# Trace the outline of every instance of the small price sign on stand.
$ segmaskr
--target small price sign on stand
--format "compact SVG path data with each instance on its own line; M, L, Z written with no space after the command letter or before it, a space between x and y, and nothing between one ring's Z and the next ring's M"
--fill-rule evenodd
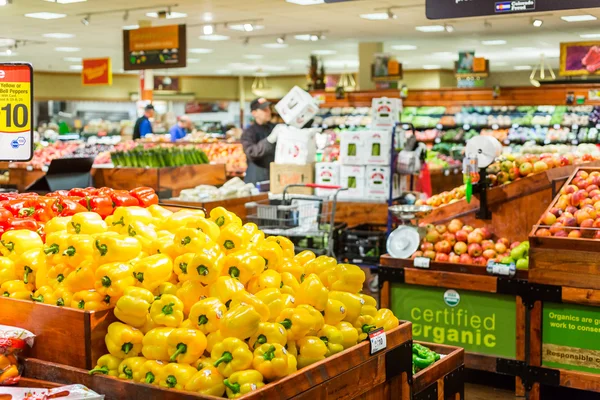
M30 63L0 63L0 161L29 161L33 155L33 69Z
M373 355L385 349L387 346L386 334L382 327L377 329L370 332L369 331L370 351L370 355Z

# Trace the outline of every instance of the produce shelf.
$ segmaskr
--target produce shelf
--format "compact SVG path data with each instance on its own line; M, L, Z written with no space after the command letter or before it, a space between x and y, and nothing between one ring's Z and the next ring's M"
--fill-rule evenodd
M428 399L453 399L464 400L464 351L462 348L437 344L426 342L415 342L427 347L431 350L443 356L439 361L413 375L412 390L412 396L413 400Z

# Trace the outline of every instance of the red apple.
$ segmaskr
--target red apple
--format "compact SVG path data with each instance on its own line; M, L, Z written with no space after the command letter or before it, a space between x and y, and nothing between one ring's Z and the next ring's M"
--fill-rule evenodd
M477 257L481 255L483 251L480 244L476 243L472 243L468 245L468 254L472 257Z
M587 179L589 175L587 171L581 170L579 170L576 175L576 177L581 177L583 179Z
M577 220L573 217L567 217L569 218L565 218L563 222L563 225L567 227L576 227L577 225Z
M453 219L448 225L448 231L451 233L455 233L462 229L463 225L464 225L461 221L457 219Z
M440 239L441 237L439 233L435 229L427 232L425 240L431 243L436 243L441 240Z
M436 252L441 253L448 254L452 251L452 247L448 241L444 240L441 241L435 244L434 248Z
M581 222L580 226L582 235L585 237L592 237L595 231L593 230L595 221L594 220L590 218L585 220Z
M430 258L432 261L435 258L436 254L434 251L426 251L423 253L423 257Z
M437 262L448 262L449 260L449 255L444 253L437 253L434 260Z
M559 208L555 207L554 207L549 211L553 214L557 217L558 217L562 214L563 210Z
M545 228L541 228L536 231L535 235L541 237L547 237L552 236L551 232L549 230Z
M588 213L591 219L595 219L597 217L598 213L596 209L595 209L593 205L589 205L589 204L581 208L584 210Z
M423 252L421 251L417 251L410 257L413 259L417 257L421 257L423 256Z
M467 232L468 233L470 233L474 231L474 228L473 227L468 225L464 225L462 229L463 230Z
M460 255L460 263L463 264L472 264L473 262L473 261L472 257L468 254L465 253L465 254Z
M490 249L494 249L495 251L495 245L493 241L489 240L484 240L481 242L482 248L484 251Z
M577 225L581 225L582 221L586 220L591 218L589 214L586 210L582 209L578 210L574 213L574 216L577 222Z
M460 229L462 230L457 231L455 235L457 242L467 242L468 238L468 232L464 230Z
M441 234L445 233L447 230L447 229L446 225L440 224L435 226L436 231Z
M421 250L424 251L430 251L434 249L434 247L433 243L427 242L423 242L420 247Z
M449 232L447 232L442 235L442 240L448 241L452 247L457 242L456 238L454 234Z
M466 243L461 241L462 242L457 242L454 246L454 251L457 255L461 255L467 252L467 245Z
M495 249L498 254L502 254L502 253L506 252L507 248L505 244L500 242L497 242L495 245Z
M571 238L581 238L582 236L581 232L578 230L572 230L568 233L568 237Z
M565 194L560 196L555 205L558 208L562 210L564 210L569 206L570 198L570 196L573 194Z
M570 184L566 186L565 186L561 189L561 193L564 194L571 194L575 192L580 189L574 184Z
M520 177L520 169L517 167L512 167L508 172L509 177L512 182Z
M549 226L555 223L557 218L556 215L550 212L545 212L542 216L541 221L543 224Z
M583 180L579 180L576 184L577 187L581 190L585 189L588 185L589 185L587 181L582 179Z
M566 231L565 230L561 230L557 232L552 236L557 237L568 237L568 235Z
M563 224L559 222L555 222L557 223L552 224L549 229L550 233L553 234L561 230L563 230Z
M468 234L468 238L467 242L470 244L475 243L481 243L483 239L483 235L479 231L475 230L474 231Z
M490 231L485 227L481 227L483 228L479 228L481 233L482 233L484 239L487 240L491 239L492 235Z
M487 260L482 256L481 256L473 258L473 262L474 264L479 265L485 266L487 264Z
M497 240L497 243L501 243L505 245L507 247L508 247L510 243L508 239L504 237L502 237Z
M573 206L568 206L565 210L565 212L572 214L574 217L575 212L578 211L578 208Z
M453 252L451 252L449 256L449 260L448 261L452 263L459 263L460 261L460 256L456 254Z
M580 208L584 208L582 207L593 205L594 202L596 202L592 199L588 197L588 198L583 199L580 203Z
M486 249L488 250L484 250L482 254L485 259L489 259L488 260L493 258L496 257L497 254L495 250L491 249Z
M521 242L515 241L516 242L512 242L510 246L510 250L511 250L519 245L520 245Z
M598 186L594 184L590 184L590 185L585 188L585 189L590 195L591 197L591 192L597 190L599 190L599 188Z

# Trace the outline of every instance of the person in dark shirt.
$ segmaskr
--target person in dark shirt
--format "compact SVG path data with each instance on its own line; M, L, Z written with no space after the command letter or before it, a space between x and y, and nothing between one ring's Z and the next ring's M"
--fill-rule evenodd
M269 180L269 175L270 163L274 161L277 138L277 130L273 131L276 125L270 122L272 117L270 106L272 104L263 98L259 98L252 101L250 107L252 115L254 118L254 123L245 129L241 137L241 142L247 158L248 167L246 173L245 182L250 183L255 183Z
M137 120L134 127L133 134L133 140L142 138L148 134L152 134L153 132L151 123L149 119L154 116L154 107L152 104L148 104L145 108L144 115Z

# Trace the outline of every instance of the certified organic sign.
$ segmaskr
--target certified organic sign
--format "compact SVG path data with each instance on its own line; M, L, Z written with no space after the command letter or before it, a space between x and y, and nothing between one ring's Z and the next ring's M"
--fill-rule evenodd
M0 161L27 161L31 159L33 154L33 134L32 123L33 115L32 111L33 95L33 70L31 64L19 63L1 63L0 68Z

